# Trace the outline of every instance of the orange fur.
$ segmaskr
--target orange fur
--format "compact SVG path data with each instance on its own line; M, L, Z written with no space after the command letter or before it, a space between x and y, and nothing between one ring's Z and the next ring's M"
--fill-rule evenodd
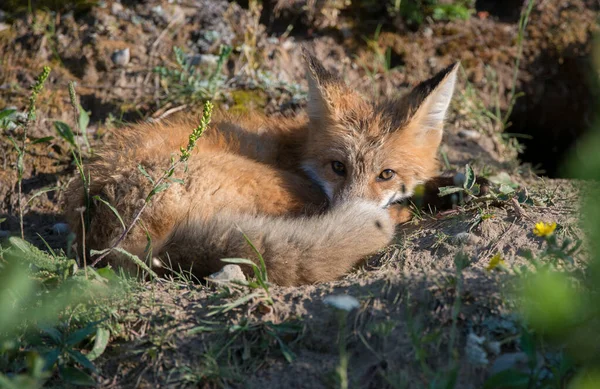
M443 118L453 91L456 67L446 69L437 76L421 84L409 96L379 105L371 104L329 72L313 57L307 54L310 92L308 115L290 119L266 117L257 113L236 117L220 112L215 113L210 127L199 141L185 170L182 165L173 176L184 180L184 184L173 183L169 189L154 196L138 223L122 243L122 248L142 258L148 256L146 231L152 240L152 254L176 267L190 269L200 278L222 268L221 258L243 256L257 261L238 229L244 232L263 253L272 281L286 286L337 279L367 256L383 248L392 239L395 222L406 220L408 214L393 203L411 195L415 186L430 179L437 169L436 154L441 139ZM85 167L91 179L90 196L99 196L116 208L126 224L130 223L152 187L152 183L137 169L140 164L153 178L162 175L181 146L185 146L198 119L184 116L164 123L140 124L118 132ZM111 247L122 232L122 226L108 206L93 200L87 246L90 250ZM83 229L76 209L85 203L82 182L74 181L68 188L65 204L67 219L79 237ZM127 261L112 253L109 261L127 266ZM332 168L334 161L343 167L343 172Z

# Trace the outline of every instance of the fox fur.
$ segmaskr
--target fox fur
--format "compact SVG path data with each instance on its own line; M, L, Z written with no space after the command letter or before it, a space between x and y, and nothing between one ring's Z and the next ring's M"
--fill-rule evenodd
M244 233L252 242L265 259L270 281L282 285L300 285L333 280L342 276L366 258L384 248L393 238L396 224L408 220L408 212L396 203L411 196L416 186L429 181L437 171L437 151L442 138L443 124L455 85L457 65L453 65L416 87L406 96L377 103L369 102L335 75L326 70L315 57L305 52L309 85L308 113L294 118L267 117L258 113L237 116L215 111L210 126L198 143L185 167L180 165L173 177L184 180L155 195L137 223L120 246L141 258L154 257L176 269L190 270L200 279L223 268L222 258L241 257L259 261L255 253L243 238ZM89 197L98 196L115 208L127 226L143 204L153 185L139 169L140 164L150 176L157 178L169 167L171 159L187 142L191 130L197 126L198 118L184 116L159 123L143 123L115 132L111 138L85 166L86 175L90 177ZM90 222L85 232L87 249L101 250L112 246L123 232L121 223L110 208L94 199L89 210ZM78 208L86 204L82 181L74 180L67 189L65 211L69 223L80 240L84 233ZM132 263L114 251L107 258L110 263L132 269ZM147 235L152 239L149 254ZM243 265L244 272L252 270Z

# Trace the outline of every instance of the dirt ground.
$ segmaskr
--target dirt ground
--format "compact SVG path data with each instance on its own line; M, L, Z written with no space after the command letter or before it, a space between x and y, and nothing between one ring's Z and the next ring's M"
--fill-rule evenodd
M350 387L372 388L428 387L456 374L457 388L479 388L502 356L520 351L516 338L520 326L503 297L511 285L510 276L485 270L493 256L499 253L508 266L526 265L523 250L540 251L544 242L531 232L537 221L557 222L560 236L576 239L582 236L578 225L581 182L539 176L559 177L561 161L588 127L592 114L591 102L598 92L590 79L592 38L597 29L598 2L590 0L536 1L527 26L515 89L523 92L507 120L513 124L506 131L485 112L506 112L509 106L518 49L518 14L483 0L469 20L427 21L417 28L392 17L330 2L264 1L263 6L215 0L120 2L109 0L95 5L29 12L9 1L0 15L0 110L11 106L24 113L31 84L43 65L50 65L53 71L38 101L38 118L30 133L23 188L28 203L25 218L25 238L42 248L44 239L54 249L65 249L67 242L60 205L64 187L76 174L68 146L54 131L55 119L74 125L75 116L69 101L68 81L75 81L82 108L91 112L89 131L92 149L127 122L162 118L180 109L199 111L201 105L167 98L164 82L154 68L174 65L173 46L181 47L192 62L213 63L222 43L235 48L223 69L225 76L215 103L232 110L263 109L274 115L293 115L304 107L307 95L300 46L309 45L328 68L342 74L349 84L374 98L407 92L413 85L458 60L463 68L440 154L444 172L462 171L468 162L479 175L506 179L527 189L531 204L506 203L471 206L432 215L425 212L399 229L394 245L339 282L293 288L271 287L273 306L265 309L257 300L220 315L208 316L215 306L236 300L242 293L232 286L228 293L179 279L150 284L130 295L128 304L114 314L128 324L97 363L99 387L175 387L330 388L340 360L340 323L345 322ZM0 137L0 220L0 236L18 235L15 154L6 128ZM326 296L346 294L359 299L361 307L345 316L323 302ZM481 336L479 362L474 358L469 337ZM469 259L467 268L458 272L454 260L462 253ZM127 62L115 57L125 49L130 50ZM34 140L54 135L51 141L34 144ZM508 133L525 135L518 144ZM37 196L40 188L56 188Z

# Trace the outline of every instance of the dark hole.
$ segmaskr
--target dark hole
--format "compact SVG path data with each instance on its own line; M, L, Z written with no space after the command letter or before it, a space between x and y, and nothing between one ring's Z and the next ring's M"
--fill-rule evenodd
M524 0L476 0L475 7L477 12L488 12L492 16L503 22L512 23L516 22L520 19L520 15Z
M524 162L529 162L542 175L550 177L564 177L563 164L575 142L591 129L595 103L598 96L598 80L593 77L594 72L589 56L564 57L561 61L541 55L525 71L530 73L529 82L520 86L525 95L518 99L510 119L512 125L505 132L516 134L521 134L531 138L519 140L526 148L520 158Z

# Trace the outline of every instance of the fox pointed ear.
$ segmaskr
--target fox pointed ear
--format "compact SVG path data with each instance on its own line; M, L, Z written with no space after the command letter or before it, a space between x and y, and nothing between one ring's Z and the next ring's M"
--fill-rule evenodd
M438 132L440 140L446 114L452 98L456 82L457 74L459 63L455 63L440 72L430 79L416 86L408 96L410 105L413 107L410 122L411 127L422 134L426 134L432 131Z
M314 56L304 47L302 53L306 63L307 69L307 76L309 89L308 104L307 109L310 119L318 121L325 119L332 114L335 100L340 94L345 86L344 82L337 76L327 71L318 59Z

